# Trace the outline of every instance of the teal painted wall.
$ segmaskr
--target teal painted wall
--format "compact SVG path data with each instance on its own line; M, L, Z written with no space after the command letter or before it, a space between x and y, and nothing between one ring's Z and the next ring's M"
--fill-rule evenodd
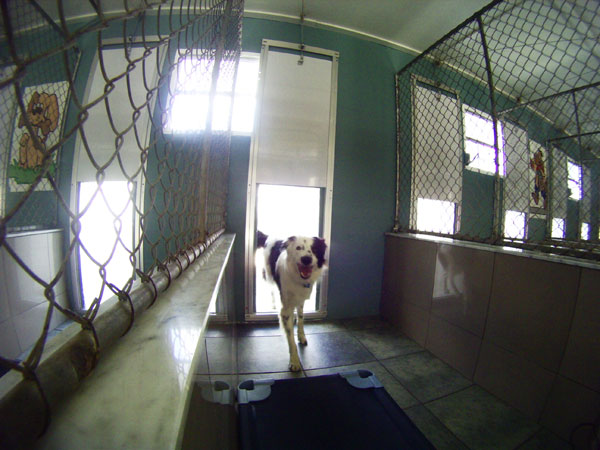
M329 277L328 306L329 317L338 318L378 314L383 270L384 234L392 229L395 203L396 157L395 74L414 56L345 34L305 26L304 39L306 45L338 51L340 55L339 62L335 159ZM236 260L235 289L239 313L243 313L243 250L245 235L245 203L250 139L237 139L231 154L228 228L238 234L235 255ZM242 46L244 51L260 52L262 39L271 39L299 43L300 29L298 25L259 19L246 18L243 23Z

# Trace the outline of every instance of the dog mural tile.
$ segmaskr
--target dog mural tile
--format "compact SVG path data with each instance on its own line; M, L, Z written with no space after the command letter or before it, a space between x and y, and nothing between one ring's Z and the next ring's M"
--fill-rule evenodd
M450 430L471 449L513 449L530 438L539 430L540 426L515 409L508 406L478 386L472 386L466 389L427 404L426 407Z
M373 328L362 330L352 332L353 336L357 338L377 359L385 359L416 352L423 351L422 347L401 333L391 328Z
M424 352L414 353L382 361L385 367L416 397L422 402L426 402L453 393L471 385L471 381L464 377L460 373L432 355L428 352Z
M314 334L308 337L308 345L305 346L299 345L299 352L302 365L305 370L354 364L376 360L375 358L359 341L350 334L346 332L338 332L336 333L328 333Z

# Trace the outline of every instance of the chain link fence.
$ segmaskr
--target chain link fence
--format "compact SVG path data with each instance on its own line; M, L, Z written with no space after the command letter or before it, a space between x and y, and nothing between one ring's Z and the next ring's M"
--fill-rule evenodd
M599 230L600 192L600 4L593 0L548 1L544 0L508 0L493 2L441 39L397 74L398 179L395 231L423 233L596 260L600 259Z
M24 381L0 400L3 419L0 442L20 442L24 435L40 434L46 428L51 409L94 367L101 351L129 330L137 314L153 304L159 294L224 232L230 143L230 123L216 127L214 123L230 116L241 43L243 0L160 1L86 2L62 0L51 2L2 0L0 32L0 264L5 271L0 284L2 325L17 329L18 345L10 346L6 338L0 348L0 374L18 375ZM78 322L83 330L50 359L46 354L51 336L66 323ZM19 314L29 313L29 308L38 312L37 331L30 341L18 329ZM100 305L112 297L119 301L109 319L99 314ZM55 373L69 374L57 381Z

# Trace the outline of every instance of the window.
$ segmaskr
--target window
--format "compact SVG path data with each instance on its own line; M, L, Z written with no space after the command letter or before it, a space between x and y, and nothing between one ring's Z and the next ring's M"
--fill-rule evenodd
M583 192L582 185L582 170L581 166L569 160L567 162L568 180L569 198L573 200L581 200Z
M525 235L526 214L522 212L508 210L505 214L505 220L504 233L505 237L509 238L518 239L524 239Z
M418 198L417 207L417 230L422 231L437 232L447 234L454 234L455 212L455 204L451 202L430 199Z
M565 220L560 218L553 218L552 220L552 224L551 237L553 238L560 239L564 239L565 233Z
M463 109L464 125L465 145L465 151L468 156L467 168L472 169L477 169L483 172L492 173L496 173L493 120L489 115L470 107L465 106ZM502 130L502 124L498 121L499 167L499 175L505 176L505 156L503 147Z
M86 211L80 218L81 228L79 238L85 249L79 246L80 271L83 305L84 310L89 308L94 298L100 294L103 279L99 276L99 264L106 264L106 281L120 288L124 286L133 273L130 255L133 250L134 212L130 189L136 189L125 181L104 181L99 192L97 182L79 182L78 212ZM113 296L112 292L105 287L102 298Z
M176 133L197 132L205 129L208 110L208 105L213 66L213 61L199 60L192 57L180 57L181 59L174 70L171 82L171 93L169 115L166 121L166 132ZM252 132L253 127L259 64L258 54L247 54L243 53L240 59L235 89L231 127L233 133L248 134ZM216 131L224 131L228 129L231 108L232 84L233 73L225 71L220 73L215 96L212 123L212 129Z
M590 224L588 223L583 222L581 225L580 238L583 240L590 240L591 236L590 235Z

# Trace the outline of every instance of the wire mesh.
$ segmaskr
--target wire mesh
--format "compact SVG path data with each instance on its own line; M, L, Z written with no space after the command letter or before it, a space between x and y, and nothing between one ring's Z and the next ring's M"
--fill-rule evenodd
M493 2L441 39L397 74L397 116L398 174L395 231L416 232L597 260L600 259L599 230L600 192L600 105L599 101L600 77L600 6L597 1L571 0L549 2L542 0L507 0Z
M93 355L78 374L84 377L94 365L99 351L113 339L99 334L97 321L100 303L115 295L129 313L130 328L138 302L132 295L142 285L154 298L225 230L230 131L212 131L214 119L223 115L215 100L221 91L228 92L230 112L241 45L241 20L244 0L162 1L126 1L119 7L112 3L107 11L100 2L59 1L42 7L34 1L1 0L0 55L0 264L4 269L1 321L12 326L27 304L43 314L34 340L19 337L18 345L0 345L0 375L11 369L36 382L47 408L52 402L53 388L44 389L36 374L53 329L68 321L78 322L89 334ZM191 128L178 129L177 117L185 117ZM195 88L188 92L193 80L201 80ZM58 234L47 234L50 229L59 229Z

